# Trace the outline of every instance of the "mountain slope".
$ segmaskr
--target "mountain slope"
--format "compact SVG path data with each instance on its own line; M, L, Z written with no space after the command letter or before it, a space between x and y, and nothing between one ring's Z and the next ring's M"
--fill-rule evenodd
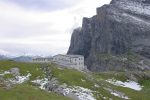
M0 60L4 60L8 59L6 56L2 55L0 55Z
M33 58L34 57L26 56L18 56L20 57L12 58L12 60L20 62L31 62Z
M89 69L93 71L97 71L120 70L124 71L127 70L150 70L150 16L150 4L148 0L112 0L112 1L109 5L105 5L99 8L97 8L97 15L96 15L91 18L83 18L83 21L82 28L75 29L72 35L71 42L68 52L68 54L80 54L85 56L85 62ZM143 61L142 65L138 64Z

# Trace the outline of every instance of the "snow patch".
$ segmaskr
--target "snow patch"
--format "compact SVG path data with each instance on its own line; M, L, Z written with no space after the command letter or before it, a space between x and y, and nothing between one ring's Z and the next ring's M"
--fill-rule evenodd
M0 73L0 76L4 76L5 74L4 73Z
M130 99L126 96L119 96L121 95L115 92L111 92L112 95L119 97L123 99Z
M11 74L10 71L6 71L5 70L4 75L9 74Z
M78 99L79 100L97 100L93 97L95 96L91 93L94 92L89 89L83 88L84 87L75 86L73 87L66 88L61 91L63 91L63 95L66 96L70 93L71 93L77 97ZM45 84L47 84L49 82L47 78L43 78L45 79L39 79L31 81L32 82L38 84L40 89L45 90L45 86L44 88Z
M128 0L126 0L122 1L124 0L120 1L117 3L117 7L118 6L123 9L125 10L129 10L136 13L143 15L150 15L150 6L148 5L143 4L136 2L135 2Z
M8 81L12 83L13 84L20 84L30 79L31 74L29 73L25 76L15 76L15 78L8 79ZM9 71L4 71L4 72L0 74L0 76L5 76L3 75L11 74L11 72Z
M42 79L39 79L31 81L32 82L37 84L41 86L39 86L40 89L45 90L45 86L44 88L45 84L49 83L48 82L48 79L46 78Z
M124 82L116 80L109 79L107 80L106 81L114 85L119 86L125 87L138 91L142 90L142 86L141 86L137 83L133 81L128 80L127 82Z
M131 19L129 20L135 23L139 24L143 23L147 25L150 25L150 23L149 22L142 19L138 17L125 13L123 13L122 16L124 16L124 17L129 19L127 20Z
M103 88L108 91L113 95L123 99L131 99L129 97L124 94L126 93L121 92L108 88Z
M10 82L14 84L20 84L24 82L29 80L31 75L29 72L26 76L16 76L15 78L11 79L9 79Z
M0 76L3 76L7 74L12 74L8 71L4 71L3 74L1 71Z
M70 93L72 93L79 98L77 99L79 100L97 100L93 97L95 96L91 93L94 92L89 89L83 88L84 87L75 86L77 87L67 88L63 90L65 91L64 94L65 96Z

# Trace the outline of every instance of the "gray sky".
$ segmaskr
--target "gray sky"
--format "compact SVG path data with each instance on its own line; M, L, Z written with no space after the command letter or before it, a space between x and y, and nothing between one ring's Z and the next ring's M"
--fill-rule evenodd
M66 53L69 47L70 42L71 34L74 28L81 26L83 16L84 17L91 17L96 14L96 7L99 7L110 2L110 0L0 0L0 54L9 55L44 55L42 56L50 55L54 55L60 53Z

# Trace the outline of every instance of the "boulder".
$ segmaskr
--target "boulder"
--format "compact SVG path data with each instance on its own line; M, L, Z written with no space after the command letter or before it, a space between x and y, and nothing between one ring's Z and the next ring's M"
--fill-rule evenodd
M47 91L55 91L58 87L59 86L58 83L59 83L57 79L56 78L52 78L47 84L44 85L46 86L44 86Z
M19 76L20 74L20 69L16 67L17 68L12 68L9 70L11 74L13 74L15 76Z

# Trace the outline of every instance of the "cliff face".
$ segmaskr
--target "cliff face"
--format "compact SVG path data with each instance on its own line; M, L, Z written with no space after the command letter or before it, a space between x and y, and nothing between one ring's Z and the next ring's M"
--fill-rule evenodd
M145 70L150 69L150 65L149 61L150 57L150 1L148 0L112 0L110 4L109 5L105 5L99 8L97 8L97 15L96 15L91 18L83 18L83 21L82 28L75 29L72 36L71 41L70 47L68 51L68 54L77 54L84 55L86 60L85 62L90 70L95 71L119 70L123 70L140 69ZM135 60L137 61L135 62L129 62L129 56L131 56L131 54L133 58L140 58ZM139 66L138 62L143 61L147 63L141 63L145 65ZM128 59L125 61L121 59L123 59ZM132 68L130 67L133 66ZM147 67L142 67L145 66Z

